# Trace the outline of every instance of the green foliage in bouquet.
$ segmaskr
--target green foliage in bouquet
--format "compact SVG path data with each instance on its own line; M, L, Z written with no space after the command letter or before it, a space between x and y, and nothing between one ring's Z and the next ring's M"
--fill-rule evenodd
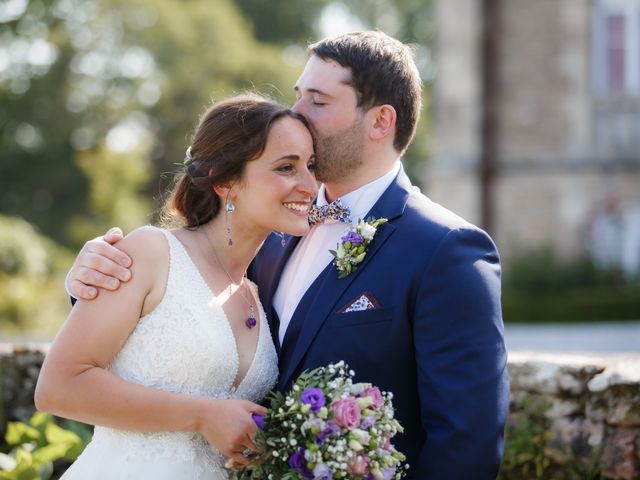
M282 480L383 479L387 480L403 478L407 466L402 466L405 456L394 448L390 440L403 429L394 416L391 393L383 392L369 383L353 383L354 372L342 362L302 373L286 395L276 392L270 394L270 409L265 417L254 417L259 428L255 441L260 451L248 469L232 471L232 477L241 480L275 479Z
M7 446L11 449L9 453L0 453L0 480L47 480L53 477L55 472L54 462L60 460L71 462L77 458L90 440L92 435L89 427L76 422L66 421L62 424L67 428L59 426L51 415L38 412L31 417L27 423L19 422L8 422L5 439Z

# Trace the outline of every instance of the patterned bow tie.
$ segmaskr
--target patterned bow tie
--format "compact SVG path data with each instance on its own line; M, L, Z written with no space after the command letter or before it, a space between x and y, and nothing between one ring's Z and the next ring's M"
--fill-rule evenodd
M310 210L308 216L309 224L312 226L325 223L329 224L341 222L348 223L350 222L350 212L349 208L343 206L339 199L327 205L319 206L314 205Z

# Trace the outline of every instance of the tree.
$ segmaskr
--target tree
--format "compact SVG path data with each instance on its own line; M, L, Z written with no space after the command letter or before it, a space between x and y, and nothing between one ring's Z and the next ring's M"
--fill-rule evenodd
M8 333L26 329L40 329L47 325L57 327L64 319L69 307L69 301L62 288L67 267L72 261L71 254L40 234L34 227L22 219L0 215L0 330L3 336Z
M25 218L38 225L45 234L74 247L88 235L100 233L102 226L122 220L115 212L129 211L131 223L147 223L152 208L145 206L145 196L160 189L146 186L146 179L126 183L131 190L126 205L105 210L106 201L114 192L98 193L101 183L114 184L127 168L137 172L147 170L147 178L157 178L160 172L173 171L181 161L197 117L211 100L249 89L266 90L278 96L293 83L295 71L283 65L278 48L256 42L246 21L229 0L218 0L214 6L204 0L186 2L175 0L33 0L29 2L14 1L0 8L0 38L4 39L0 55L0 211Z
M283 46L285 58L300 70L306 60L305 50L307 45L327 35L355 29L379 29L407 43L414 44L416 51L416 60L425 85L423 97L423 115L418 127L413 143L404 156L405 167L415 183L420 184L423 174L423 170L430 155L431 142L430 103L434 68L431 56L431 48L434 39L433 4L431 0L306 0L302 1L286 0L234 0L251 23L259 40Z

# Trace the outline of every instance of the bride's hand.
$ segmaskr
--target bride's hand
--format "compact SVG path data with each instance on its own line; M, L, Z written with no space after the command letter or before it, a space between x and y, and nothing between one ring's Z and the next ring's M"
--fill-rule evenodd
M202 411L195 431L202 435L216 448L235 465L242 467L250 463L253 456L245 457L242 453L247 449L253 452L257 450L253 440L258 430L251 414L263 415L267 414L267 409L250 401L238 400L212 400L207 402Z

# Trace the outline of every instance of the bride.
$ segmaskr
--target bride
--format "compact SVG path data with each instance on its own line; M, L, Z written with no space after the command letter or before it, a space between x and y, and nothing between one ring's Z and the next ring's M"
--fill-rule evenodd
M187 153L184 172L179 176L165 209L181 221L182 227L171 231L147 226L134 231L117 245L132 258L132 278L116 291L101 290L94 301L78 301L54 341L42 367L35 394L36 408L56 415L96 425L93 440L64 476L65 480L130 478L226 480L225 461L240 466L249 463L256 429L251 415L267 413L258 403L277 380L277 357L255 286L245 276L246 269L267 235L274 230L301 236L308 231L307 213L315 193L313 140L303 118L281 106L254 95L243 95L214 104L202 117Z

